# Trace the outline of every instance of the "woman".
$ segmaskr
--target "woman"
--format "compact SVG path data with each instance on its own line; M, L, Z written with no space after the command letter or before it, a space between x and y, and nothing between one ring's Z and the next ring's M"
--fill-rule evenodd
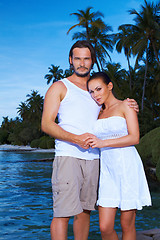
M112 93L113 85L106 73L102 72L98 72L91 76L87 83L88 90L94 100L100 105L102 105L102 109L100 112L99 117L95 125L94 130L95 135L89 139L88 144L93 148L100 148L100 159L101 163L99 189L99 195L97 203L99 211L99 219L101 234L103 240L118 240L118 237L114 229L114 224L117 208L121 208L121 223L123 240L135 240L136 238L135 220L136 214L136 210L141 210L143 206L148 205L147 206L151 205L151 199L141 159L140 158L136 149L133 145L139 143L139 126L136 112L129 107L126 100L122 101L118 100Z

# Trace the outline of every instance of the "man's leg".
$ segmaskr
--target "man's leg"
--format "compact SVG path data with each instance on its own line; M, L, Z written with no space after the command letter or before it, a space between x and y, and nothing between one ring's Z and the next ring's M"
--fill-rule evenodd
M74 233L74 239L77 240L86 240L88 239L90 223L90 213L91 211L84 210L83 212L79 214L74 217L73 229Z
M95 206L97 199L98 180L99 176L99 159L92 160L88 160L80 159L79 162L81 166L83 184L80 193L80 199L82 208L85 209L82 213L76 215L74 218L73 228L74 232L74 239L77 240L86 240L88 239L90 223L90 216L91 210L95 210Z
M51 240L67 240L67 234L68 226L69 218L67 217L63 217L65 218L53 218L52 222L51 223L51 229L50 227L51 235Z

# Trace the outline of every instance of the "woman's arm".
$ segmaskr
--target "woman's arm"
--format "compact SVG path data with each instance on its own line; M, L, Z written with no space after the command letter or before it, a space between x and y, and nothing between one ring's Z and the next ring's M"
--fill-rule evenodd
M92 148L99 147L97 148L108 147L124 147L137 144L139 143L139 126L138 121L137 114L133 109L128 106L127 101L123 101L122 104L122 110L124 115L126 119L128 131L128 135L118 138L114 139L110 139L102 140L94 136L90 138L90 142L89 143Z

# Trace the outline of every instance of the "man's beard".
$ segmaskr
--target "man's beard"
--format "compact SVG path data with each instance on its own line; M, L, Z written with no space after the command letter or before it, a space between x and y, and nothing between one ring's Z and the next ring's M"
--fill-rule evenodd
M75 73L78 77L87 77L89 75L92 68L92 67L88 70L87 68L88 71L84 73L80 73L77 71L76 70L72 64L73 69Z
M90 71L90 70L85 73L80 73L76 71L74 71L75 73L78 77L85 77L89 75Z

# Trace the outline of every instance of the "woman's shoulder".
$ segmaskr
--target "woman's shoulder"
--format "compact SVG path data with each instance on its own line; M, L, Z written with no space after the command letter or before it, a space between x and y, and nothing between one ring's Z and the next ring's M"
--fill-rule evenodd
M134 110L130 107L129 106L128 100L126 99L124 100L119 100L117 106L118 111L121 112L125 117L127 113L131 111L132 111Z
M116 104L116 108L121 109L125 108L127 105L127 100L126 99L124 100L118 100Z
M123 99L125 100L121 100L119 104L119 106L120 106L125 109L128 108L129 108L129 104L127 99Z

